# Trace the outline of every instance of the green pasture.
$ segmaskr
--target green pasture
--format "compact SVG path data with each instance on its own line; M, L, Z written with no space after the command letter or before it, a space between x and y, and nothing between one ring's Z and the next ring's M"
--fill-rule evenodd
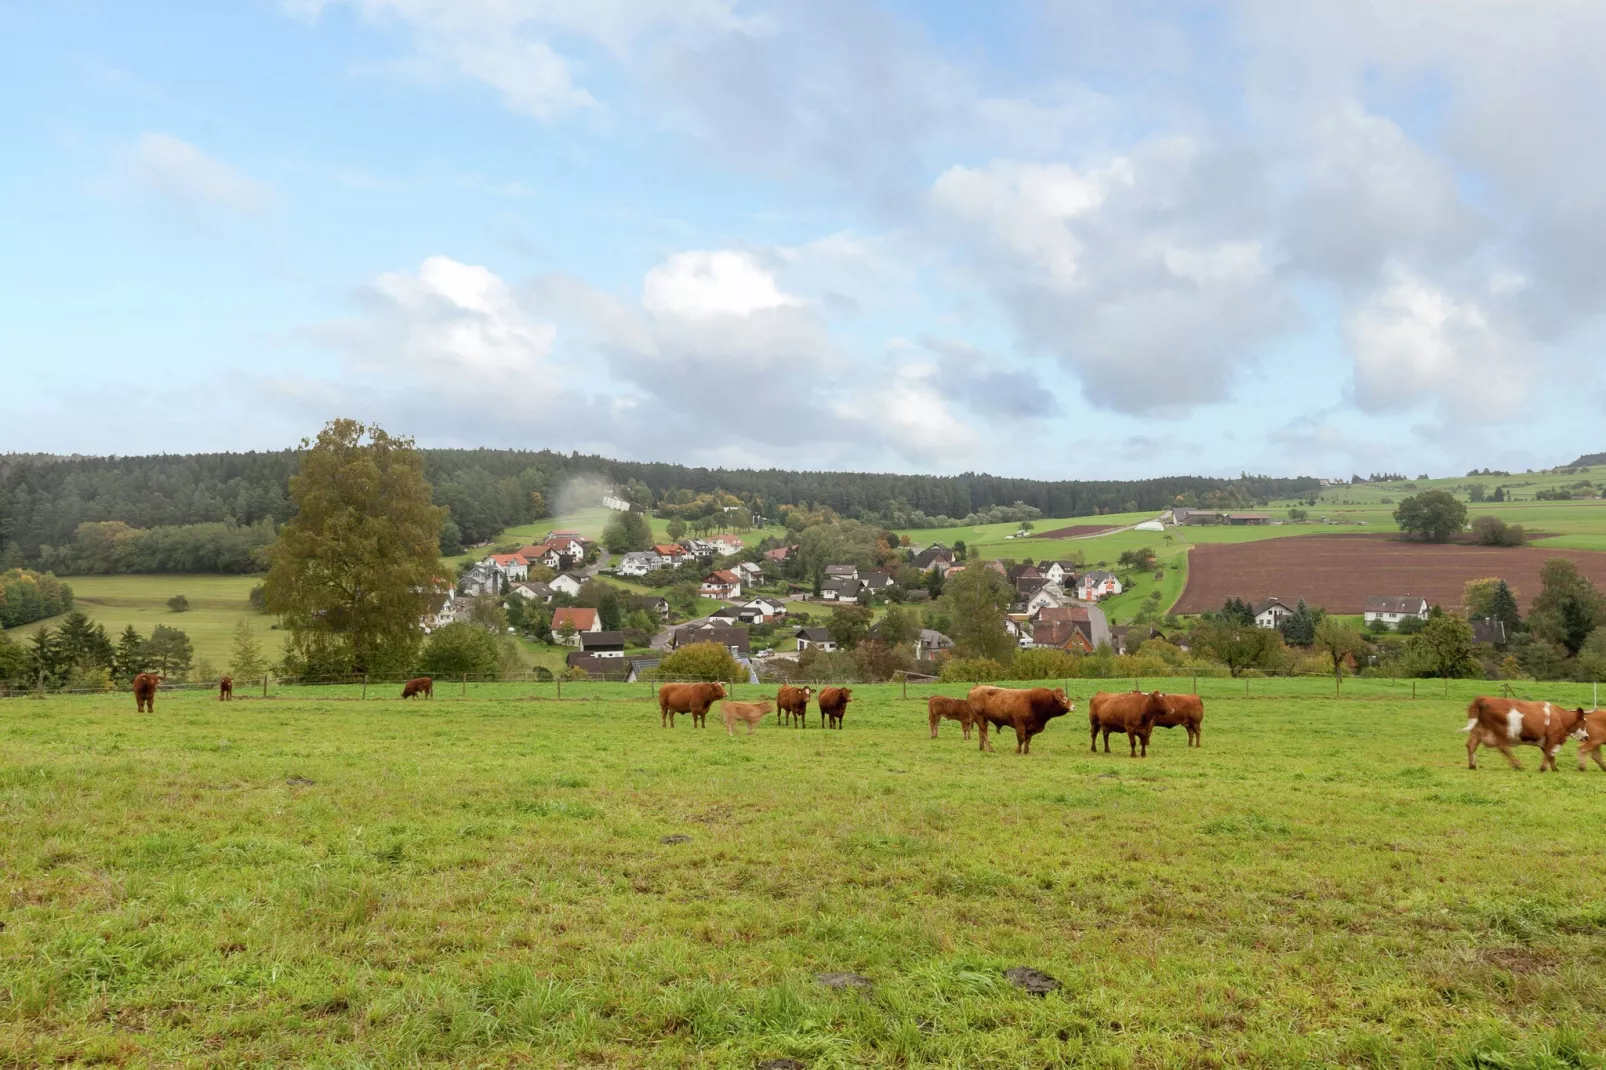
M226 666L231 655L234 630L241 619L251 621L267 659L276 660L282 651L285 633L270 628L276 619L252 611L247 600L251 589L262 582L262 575L163 574L155 575L72 576L62 577L74 590L74 607L104 626L113 639L130 623L147 637L158 623L184 630L194 644L196 661L206 660L218 667ZM22 642L42 624L53 628L60 622L59 616L8 630L12 638ZM188 598L190 610L174 614L165 603L179 593Z
M154 714L136 715L129 695L0 700L0 1064L753 1067L782 1058L810 1067L1484 1066L1536 1068L1606 1065L1606 861L1595 842L1606 812L1606 775L1575 773L1569 744L1558 776L1508 770L1497 756L1468 772L1459 730L1468 684L1413 701L1398 681L1354 681L1356 699L1320 699L1322 681L1208 681L1203 750L1162 729L1147 760L1089 752L1081 711L1056 721L1018 758L1005 732L995 754L980 754L950 722L929 740L921 691L858 686L842 732L776 728L730 739L720 727L662 729L648 687L495 684L441 689L432 703L326 687L220 704L208 693L163 693ZM1022 964L1046 971L1064 986L1042 999L1013 988L1002 971ZM869 986L832 990L816 978L838 970L862 974Z

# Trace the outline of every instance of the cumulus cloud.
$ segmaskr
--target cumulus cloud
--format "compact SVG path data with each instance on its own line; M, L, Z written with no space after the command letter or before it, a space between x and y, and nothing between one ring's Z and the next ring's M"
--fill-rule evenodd
M798 297L780 291L772 274L761 266L752 254L731 250L693 251L676 254L647 273L644 283L643 306L654 314L701 319L719 315L745 316L753 312L802 305Z
M141 136L124 160L124 172L130 182L184 208L220 209L250 215L258 215L273 208L276 198L271 187L251 179L235 168L207 154L192 144L167 134L148 132Z
M979 415L1005 420L1040 419L1061 415L1060 401L1035 372L1026 368L1008 366L1003 361L963 341L948 339L925 339L922 346L938 357L932 384L948 401L968 408Z

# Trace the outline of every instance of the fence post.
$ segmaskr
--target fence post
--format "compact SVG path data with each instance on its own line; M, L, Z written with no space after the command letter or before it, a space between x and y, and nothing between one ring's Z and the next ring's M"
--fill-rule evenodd
M908 699L907 691L907 673L901 674L902 686L902 698L906 700Z
M463 673L461 678L460 695L461 698L466 698L466 673Z
M1245 689L1245 696L1249 698L1250 692L1250 681L1248 677L1244 677Z
M1341 696L1341 682L1342 678L1341 674L1336 672L1335 675L1335 699Z
M1414 678L1412 681L1412 695L1413 701L1416 697L1416 681Z
M268 675L265 674L262 681L262 696L265 700L268 696Z
M1134 679L1134 691L1139 691L1140 693L1142 689L1141 687L1140 678L1136 677Z
M368 684L368 674L365 673L363 676L361 696L362 700L366 701L366 692Z
M561 685L562 681L560 677L555 676L557 699L561 700Z
M1192 676L1192 692L1196 697L1198 694L1198 688L1197 683L1198 677L1196 671Z

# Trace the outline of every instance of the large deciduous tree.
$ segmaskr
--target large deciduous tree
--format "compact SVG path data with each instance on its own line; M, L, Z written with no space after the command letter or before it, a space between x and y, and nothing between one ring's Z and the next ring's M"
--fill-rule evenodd
M295 512L269 554L271 564L265 587L268 610L281 616L291 635L285 663L297 673L315 675L399 671L409 669L418 649L422 620L442 572L438 556L439 536L447 510L431 504L431 489L424 477L423 462L410 439L393 437L380 428L343 418L329 423L312 444L304 440L298 473L289 480Z
M950 637L954 640L956 654L963 657L988 658L1007 665L1015 651L1015 641L1004 629L1004 613L1012 601L1013 593L1006 577L989 568L971 566L945 580L942 596L951 625Z
M1531 630L1541 638L1562 645L1569 655L1576 655L1591 631L1598 625L1606 622L1606 600L1570 559L1557 557L1547 560L1540 570L1541 588L1533 603L1528 623Z
M1408 640L1408 649L1417 662L1419 674L1440 677L1468 677L1477 675L1479 668L1473 652L1474 638L1470 624L1458 617L1443 613L1436 613L1421 630Z
M610 553L619 554L647 550L652 544L652 535L647 520L643 514L633 511L619 511L611 517L602 534L603 545Z
M1394 518L1400 529L1410 537L1429 542L1445 542L1462 530L1466 523L1467 513L1466 505L1449 492L1441 490L1429 490L1402 500L1394 512Z

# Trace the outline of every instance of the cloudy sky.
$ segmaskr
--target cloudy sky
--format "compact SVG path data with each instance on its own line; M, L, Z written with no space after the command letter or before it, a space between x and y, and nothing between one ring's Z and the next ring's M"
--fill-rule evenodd
M909 0L252 0L136 5L110 0L0 1L0 361L8 388L0 449L122 453L283 447L339 414L377 420L426 444L549 447L691 463L1106 478L1192 472L1309 474L1545 467L1606 446L1602 310L1606 305L1606 7L1597 0L1146 0L1033 0L942 4Z

